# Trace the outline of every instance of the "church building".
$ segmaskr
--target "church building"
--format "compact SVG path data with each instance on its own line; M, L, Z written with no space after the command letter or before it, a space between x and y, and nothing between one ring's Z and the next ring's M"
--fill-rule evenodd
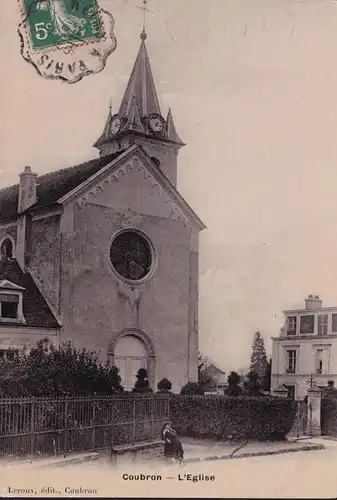
M39 176L26 166L17 185L0 190L0 355L9 355L22 346L32 346L40 339L48 338L57 345L70 339L76 348L87 348L99 352L102 360L118 367L125 390L132 390L139 367L147 368L151 387L155 390L158 382L165 376L172 382L172 390L177 393L187 381L197 381L198 320L199 234L205 226L177 190L177 154L184 144L177 133L171 111L163 118L146 49L146 34L144 30L141 35L141 45L119 109L110 110L102 134L94 145L99 150L99 157L85 163Z

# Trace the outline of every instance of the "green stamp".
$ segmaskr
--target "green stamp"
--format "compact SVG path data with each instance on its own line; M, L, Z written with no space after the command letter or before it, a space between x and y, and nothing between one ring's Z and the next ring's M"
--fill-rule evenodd
M21 39L21 54L26 61L32 64L41 76L51 79L57 79L70 83L74 83L91 74L100 72L105 66L107 58L116 48L117 42L114 32L114 20L111 13L101 8L97 0L18 0L20 5L22 20L18 28L18 32Z
M29 28L32 47L35 50L51 46L97 38L104 36L96 0L24 0L24 7Z

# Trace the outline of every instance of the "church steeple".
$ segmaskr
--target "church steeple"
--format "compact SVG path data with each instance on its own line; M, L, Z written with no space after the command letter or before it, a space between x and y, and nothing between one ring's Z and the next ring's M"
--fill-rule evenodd
M160 164L165 175L175 184L176 180L176 153L184 144L179 137L174 126L171 110L169 110L166 121L162 115L146 46L147 36L144 23L143 31L140 36L141 44L125 91L117 113L112 114L110 109L106 124L100 137L93 146L99 148L101 156L125 150L132 145L139 144L154 159L156 164ZM153 148L162 151L154 158ZM168 167L168 158L170 156L172 165Z
M161 116L161 111L152 73L148 55L145 42L147 36L144 30L141 35L142 42L127 86L118 113L121 116L127 116L131 106L133 98L135 99L141 118L152 114L157 114Z

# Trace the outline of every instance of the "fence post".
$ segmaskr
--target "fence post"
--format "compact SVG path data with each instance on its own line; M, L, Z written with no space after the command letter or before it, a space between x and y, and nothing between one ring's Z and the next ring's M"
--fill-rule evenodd
M314 387L308 390L308 402L307 400L309 416L307 423L307 435L316 436L321 436L321 391L318 387Z
M31 402L31 454L33 457L34 453L35 435L35 420L34 422L35 416L35 409L34 398Z
M134 444L136 440L136 397L134 397L133 400L132 417L133 421L132 426L132 444Z
M65 405L65 423L64 440L64 457L66 456L67 452L67 434L68 416L68 401L66 398Z
M93 427L92 442L92 449L95 449L95 407L96 409L95 399L93 399L93 415L92 422Z
M151 439L154 439L155 435L154 428L154 420L155 422L154 415L154 410L156 401L155 397L151 398L150 397L151 411Z

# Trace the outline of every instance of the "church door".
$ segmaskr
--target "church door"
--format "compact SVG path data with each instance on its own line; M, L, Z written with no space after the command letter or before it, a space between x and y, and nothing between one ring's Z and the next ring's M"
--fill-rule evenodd
M114 364L119 369L119 373L124 390L128 391L132 390L136 381L136 375L139 369L142 368L148 369L147 364L147 355L145 347L142 341L138 337L131 335L127 335L120 340L119 340L115 348L114 357Z

